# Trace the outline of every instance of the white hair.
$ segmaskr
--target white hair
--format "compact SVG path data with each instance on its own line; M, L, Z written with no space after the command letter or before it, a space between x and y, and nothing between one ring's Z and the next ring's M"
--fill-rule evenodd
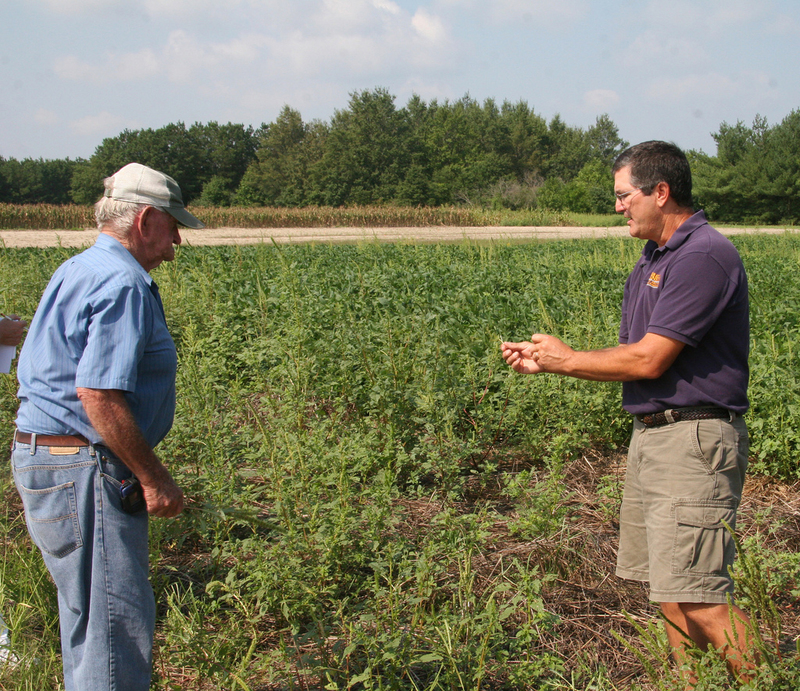
M95 219L99 230L109 229L122 238L126 238L138 213L148 205L144 204L120 201L104 195L95 205ZM104 185L106 189L111 189L114 180L113 176L104 179Z

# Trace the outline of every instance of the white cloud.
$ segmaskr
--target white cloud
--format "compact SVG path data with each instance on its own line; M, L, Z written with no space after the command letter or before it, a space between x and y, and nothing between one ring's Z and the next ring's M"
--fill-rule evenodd
M227 43L215 43L205 44L183 30L171 32L165 45L157 52L149 48L133 53L107 54L102 64L93 64L71 56L58 57L54 63L54 70L57 76L66 80L103 84L122 82L141 81L164 73L172 82L180 82L189 79L197 72L206 72L222 66L231 67L246 65L256 60L266 42L264 38L253 35L239 37Z
M60 120L58 115L54 111L43 108L38 108L34 114L34 120L39 124L46 126L52 126L57 124Z
M393 14L375 10L371 3L354 0L350 2L327 0L321 13L310 20L303 28L262 37L265 61L255 67L272 78L283 77L283 81L313 79L326 75L339 81L343 74L362 88L366 77L406 72L410 69L432 69L439 71L454 63L456 48L440 18L421 9L413 17L403 11ZM350 9L367 10L368 16L361 15L356 21L362 25L356 26L350 23ZM335 20L330 13L338 13Z
M386 16L385 12L376 12L377 7L369 0L322 0L317 11L309 11L310 19L320 32L331 34L353 32L366 29L374 24L374 22Z
M769 25L777 14L772 0L763 0L756 2L749 0L706 0L702 3L695 0L671 0L669 11L665 11L662 0L651 0L643 11L640 26L648 27L654 32L665 35L678 32L694 41L707 43L717 40L729 39L732 31L741 30L752 36L758 33L762 26Z
M596 89L584 93L584 102L587 107L594 112L599 113L605 113L611 111L618 104L620 99L619 95L616 91L605 89Z
M411 23L415 31L422 37L431 42L441 41L446 39L446 32L443 21L420 7L411 19Z
M521 20L537 22L549 21L554 22L572 22L583 18L590 12L590 5L589 0L560 0L556 3L552 0L492 0L488 3L483 0L439 0L439 5L456 8L465 13L474 14L477 21L481 21L481 15L486 14L493 21L502 23L511 22L516 23Z
M155 79L190 85L196 81L196 88L215 91L226 82L240 85L241 99L260 74L282 83L324 76L338 80L345 74L353 87L367 87L374 81L386 84L386 77L413 70L433 70L437 75L457 64L458 46L451 37L448 25L434 12L420 7L412 14L395 0L299 0L291 5L291 12L298 15L287 20L285 13L273 23L270 12L273 6L286 6L277 0L230 0L220 5L239 8L238 15L251 17L247 34L241 33L226 41L208 40L219 33L202 26L185 24L171 32L159 45L151 42L135 52L108 51L102 58L97 54L91 58L65 55L53 61L55 75L65 80L98 85ZM175 11L193 0L139 0L131 2L130 12ZM73 7L86 6L96 0L63 0ZM197 0L198 6L206 7L212 0Z
M65 56L56 59L54 63L54 70L57 76L63 79L85 82L98 82L102 81L102 73L100 69L73 56Z
M709 104L734 101L740 104L754 102L767 97L771 88L771 79L765 72L747 71L733 76L714 72L689 74L679 77L663 78L655 81L647 90L647 96L655 102L674 104L684 101Z
M159 59L151 49L145 49L134 53L128 53L112 58L105 73L110 81L135 81L149 78L158 74L161 68Z
M77 14L99 10L109 7L109 5L118 5L122 3L106 0L40 0L47 8L61 14Z
M170 16L175 17L188 17L238 11L242 2L238 0L143 0L141 4L149 16L154 17Z
M91 64L72 56L66 56L56 59L54 65L54 71L60 78L72 81L106 84L114 82L123 82L143 80L158 74L161 68L157 57L149 48L138 52L117 55L109 53L102 64Z
M718 27L727 29L733 25L750 26L764 17L766 8L764 1L756 3L751 0L715 0L712 7L707 20L707 25L710 30Z
M104 12L113 12L138 13L153 17L164 17L169 16L186 18L204 15L213 15L227 13L238 10L242 4L242 0L26 0L30 2L38 2L52 11L62 14L82 14ZM263 4L256 0L255 4Z
M709 59L704 42L696 41L691 35L677 35L673 32L664 30L648 30L634 38L624 51L623 56L623 63L629 69L633 67L645 68L651 65L659 65L663 69L673 70L677 67L695 68L699 65L707 63Z
M372 0L373 6L378 9L390 13L388 14L397 15L401 13L401 8L395 3L390 0Z
M135 124L127 121L122 117L114 115L106 110L102 112L76 120L70 123L70 129L78 135L105 136L111 136L128 127L135 127Z
M765 31L767 35L778 36L787 36L795 38L800 32L800 22L794 17L785 14L776 16L765 23Z

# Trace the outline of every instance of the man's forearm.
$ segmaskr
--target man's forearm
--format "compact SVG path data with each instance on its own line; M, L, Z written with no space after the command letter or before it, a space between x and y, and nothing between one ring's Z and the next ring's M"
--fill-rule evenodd
M646 353L638 352L634 346L620 345L615 347L590 351L574 351L572 355L563 361L560 369L553 370L554 372L578 378L596 381L632 381L642 379L651 379L660 376L660 371Z
M143 436L121 391L78 388L78 396L82 403L92 426L102 438L103 444L125 463L140 480L147 479L166 471L154 452Z
M183 494L142 434L122 392L117 390L78 388L77 393L92 426L101 437L104 445L111 451L136 475L142 485L148 510L153 515L164 517L176 516L183 508Z
M575 351L553 337L535 334L532 338L534 356L543 371L584 379L598 381L629 381L658 378L673 363L684 346L682 342L655 334L648 333L642 340L632 344L624 344L608 348L589 351Z

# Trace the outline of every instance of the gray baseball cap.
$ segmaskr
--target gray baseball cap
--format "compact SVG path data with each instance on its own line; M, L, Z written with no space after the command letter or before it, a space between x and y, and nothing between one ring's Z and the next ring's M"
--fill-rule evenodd
M138 163L129 163L106 180L105 196L120 201L150 205L172 215L181 224L192 229L200 229L206 227L203 223L185 209L180 188L173 178L153 169Z

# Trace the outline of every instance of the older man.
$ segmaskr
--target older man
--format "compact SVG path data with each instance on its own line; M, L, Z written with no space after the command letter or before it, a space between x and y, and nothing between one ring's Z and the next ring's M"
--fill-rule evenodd
M523 373L549 372L590 380L623 382L623 407L635 416L620 520L621 528L617 575L649 582L651 598L660 604L675 657L683 662L684 633L704 651L709 644L722 652L735 672L746 664L747 618L739 608L727 606L734 587L728 571L736 550L725 524L734 527L748 460L748 434L742 416L748 408L749 311L747 281L742 261L733 245L707 223L704 213L692 211L691 171L685 155L672 144L652 140L630 148L619 156L613 168L617 210L626 216L631 236L648 241L624 288L619 346L593 351L577 352L553 336L534 334L529 342L502 344L503 357L514 370Z
M28 528L57 586L66 691L145 691L150 683L155 615L154 595L148 577L148 515L173 518L183 510L183 493L153 450L171 428L175 406L176 349L168 330L158 288L148 272L174 257L174 245L181 243L178 224L200 229L204 225L184 208L180 190L173 178L133 162L105 180L105 195L94 207L100 235L92 247L65 262L53 275L32 321L18 364L20 406L12 455L13 476L24 505Z

